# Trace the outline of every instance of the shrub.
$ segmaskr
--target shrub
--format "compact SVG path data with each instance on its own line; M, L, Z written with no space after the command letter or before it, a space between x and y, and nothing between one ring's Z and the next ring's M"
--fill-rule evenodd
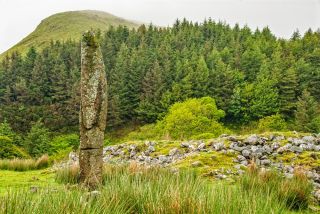
M71 150L77 150L79 146L80 142L79 137L77 134L69 134L67 135L63 135L57 136L52 139L50 143L50 150L49 154L51 155L52 154L58 153L61 151L73 149Z
M311 124L312 128L312 129L314 132L319 133L320 133L320 115L316 117L312 120Z
M225 116L224 110L219 110L217 107L214 99L209 97L204 97L199 99L189 99L181 103L176 103L168 109L169 111L162 121L158 122L157 129L165 135L166 134L175 139L180 139L189 138L192 136L198 135L202 133L212 133L215 137L221 134L226 130L218 121Z
M277 115L268 116L263 118L259 120L258 125L258 129L260 132L271 131L282 131L286 129L287 128L285 120L282 118L280 114L275 114Z
M130 140L134 139L135 140L150 140L159 138L159 132L155 124L147 124L149 125L145 125L139 128L139 130L131 132L130 132L126 138L126 139Z
M26 138L26 144L29 154L34 157L39 157L40 155L48 153L50 148L49 132L48 129L46 129L41 121L37 121L32 127Z
M27 158L29 157L27 153L20 148L13 144L13 140L6 136L0 136L0 159L4 159L21 158Z
M23 145L23 141L21 137L13 131L9 123L5 120L4 122L0 123L0 136L6 136L10 138L11 139L12 139L13 144L15 144L17 146L21 146Z

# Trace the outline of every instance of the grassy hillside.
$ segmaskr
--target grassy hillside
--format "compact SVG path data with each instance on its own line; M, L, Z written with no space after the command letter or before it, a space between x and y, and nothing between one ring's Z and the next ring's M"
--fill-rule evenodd
M41 22L34 31L17 44L5 52L0 55L0 59L7 54L16 51L20 51L21 53L25 53L29 47L34 46L38 49L44 48L49 44L51 40L67 40L69 39L78 40L83 32L91 28L105 30L111 25L117 26L118 25L123 25L127 26L131 28L138 26L138 23L126 20L108 13L100 11L88 10L82 11L74 11L59 13L53 15L41 21Z

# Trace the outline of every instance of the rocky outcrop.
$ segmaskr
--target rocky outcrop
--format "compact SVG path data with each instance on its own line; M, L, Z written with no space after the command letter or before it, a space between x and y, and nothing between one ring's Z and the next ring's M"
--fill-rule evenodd
M293 176L295 169L299 169L303 168L308 177L313 181L315 188L315 192L319 197L320 183L320 165L316 165L320 162L320 135L312 135L297 137L287 137L283 135L273 135L267 136L251 135L246 137L240 136L232 136L224 135L218 138L206 141L198 140L171 143L150 141L131 143L126 143L103 147L103 162L111 164L123 164L133 162L147 166L152 166L169 167L176 170L178 165L187 161L189 167L202 167L207 170L206 176L212 176L218 179L229 179L242 174L250 162L254 162L263 169L276 169L285 176L289 178ZM230 161L229 167L214 165L219 162L226 162L218 159L222 157L228 157ZM75 153L71 153L70 156L69 164L73 164L77 161L77 157ZM197 160L198 157L206 157L205 162ZM166 149L166 144L171 147Z

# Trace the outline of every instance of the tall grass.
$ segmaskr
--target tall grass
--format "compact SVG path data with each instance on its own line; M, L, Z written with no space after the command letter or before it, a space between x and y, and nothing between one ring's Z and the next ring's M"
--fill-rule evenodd
M255 164L249 165L248 171L240 180L240 186L246 191L251 192L261 191L266 193L271 194L280 202L284 203L288 209L295 210L302 210L307 208L310 202L311 198L311 194L313 187L311 183L301 169L294 172L293 178L289 179L283 177L282 175L275 171L269 170L270 171L262 170L258 169Z
M39 169L45 168L49 166L49 159L47 155L44 155L42 156L36 160L32 159L20 159L4 160L0 160L0 170L4 170L21 171L25 171Z
M289 200L289 192L293 193L295 191L289 191L281 195L280 186L286 184L290 186L295 184L277 174L262 173L257 169L252 169L234 185L230 185L223 183L217 183L200 177L193 171L182 171L175 173L167 169L157 168L148 168L142 167L136 164L131 164L128 166L105 166L103 177L104 184L100 191L101 194L91 198L88 193L83 189L79 188L71 189L67 189L52 196L50 200L54 203L60 203L59 200L64 201L62 205L51 208L49 213L61 212L66 213L76 211L82 213L97 213L109 213L109 209L114 213L227 213L286 213L291 209L298 208L290 205L294 204ZM79 180L79 167L76 164L69 169L61 169L56 174L56 180L61 183L76 184ZM38 207L40 213L44 210L47 202L41 201L36 198L32 200ZM304 206L298 206L301 212L307 207ZM305 191L306 197L310 197L310 191ZM81 204L85 200L89 209ZM15 200L9 197L4 200ZM42 193L38 193L40 198ZM282 189L291 189L283 187ZM278 192L273 189L279 189ZM295 185L298 190L299 186Z
M104 185L100 188L98 193L89 192L82 187L66 185L57 191L49 187L34 193L27 190L11 191L0 198L0 213L114 213L146 213L150 214L197 213L250 214L289 213L290 209L297 208L302 213L307 211L305 206L294 207L291 199L297 202L295 192L304 192L306 198L310 197L310 192L300 188L293 181L285 179L280 176L263 172L256 169L250 171L234 185L219 183L200 177L193 171L182 171L174 173L168 169L142 167L136 164L132 164L128 166L106 166L103 175ZM78 183L79 167L75 165L68 169L58 170L56 177L57 181L64 183ZM303 175L297 175L296 181L305 182Z

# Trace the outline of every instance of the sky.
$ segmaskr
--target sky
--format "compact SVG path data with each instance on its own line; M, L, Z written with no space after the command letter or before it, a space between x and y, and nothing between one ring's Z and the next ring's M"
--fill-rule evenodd
M260 28L268 26L276 36L284 38L289 38L296 29L303 33L309 28L316 30L320 28L320 0L0 0L0 54L18 42L34 30L41 20L49 16L58 12L89 9L105 11L126 19L134 20L145 23L152 23L159 26L171 26L177 18L186 18L189 20L201 22L206 18L210 17L216 21L224 21L232 26L237 22L242 26L246 24L253 29Z

